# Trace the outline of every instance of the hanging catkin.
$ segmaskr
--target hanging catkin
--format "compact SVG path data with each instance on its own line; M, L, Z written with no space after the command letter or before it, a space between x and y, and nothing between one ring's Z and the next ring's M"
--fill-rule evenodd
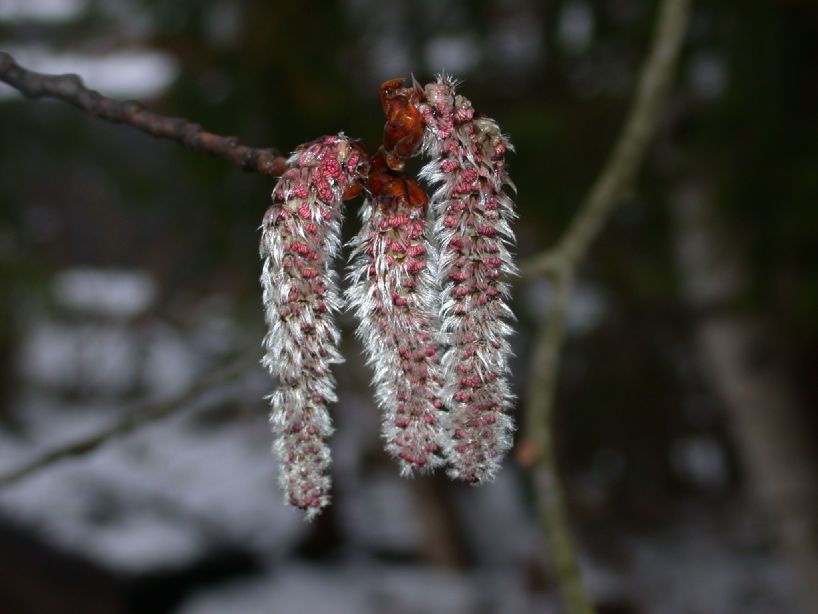
M326 439L333 431L327 405L336 400L334 379L329 365L344 361L338 351L339 333L333 315L339 308L336 274L331 265L339 250L342 201L345 192L354 186L361 157L359 149L343 135L326 137L298 148L288 160L289 168L279 180L272 194L273 204L264 216L260 249L263 265L261 280L268 332L263 341L265 353L261 363L279 378L279 387L271 396L270 424L276 436L274 449L280 461L279 481L288 503L305 511L310 519L329 502L330 479L328 473L330 454Z
M510 290L503 277L517 272L508 248L515 239L509 223L516 217L513 202L502 189L511 183L506 174L504 155L512 147L493 120L476 115L469 100L455 93L455 81L444 75L424 88L424 101L419 105L426 124L422 153L432 159L421 170L421 177L435 189L430 202L435 219L434 234L439 250L438 281L440 289L440 339L446 350L442 360L443 401L448 409L445 444L450 476L472 482L481 482L494 476L506 451L511 447L513 423L508 414L512 399L508 381L510 348L507 338L513 331L508 322L514 316L506 303Z

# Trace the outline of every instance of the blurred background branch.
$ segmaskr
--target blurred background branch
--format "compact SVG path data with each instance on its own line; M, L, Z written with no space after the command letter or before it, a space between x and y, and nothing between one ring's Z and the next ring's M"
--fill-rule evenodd
M13 57L5 52L0 52L0 80L15 88L28 99L51 98L65 102L96 117L115 123L127 124L158 138L168 139L184 144L187 148L227 160L245 170L272 176L279 176L285 170L285 158L275 149L249 147L240 143L236 137L222 136L206 131L199 125L182 118L164 116L150 110L138 103L130 101L124 102L112 99L84 86L81 78L75 74L55 75L42 74L28 70L17 64Z
M573 614L586 614L594 610L583 587L575 550L573 546L556 465L556 457L552 438L554 405L561 350L565 334L565 322L572 295L576 270L618 203L635 180L657 126L658 118L669 89L689 19L692 0L664 0L658 10L653 38L624 127L601 173L555 247L525 261L520 269L524 277L545 273L550 277L553 289L540 329L536 335L529 379L528 398L523 417L523 438L518 457L522 463L531 466L542 523L551 546L556 569L568 610Z
M57 445L39 454L16 469L0 473L0 489L6 488L70 458L83 456L93 452L115 439L126 435L190 408L192 404L210 394L216 394L218 390L257 366L255 361L243 359L216 369L197 378L188 388L168 399L137 408L126 413L121 419L98 431L67 443Z

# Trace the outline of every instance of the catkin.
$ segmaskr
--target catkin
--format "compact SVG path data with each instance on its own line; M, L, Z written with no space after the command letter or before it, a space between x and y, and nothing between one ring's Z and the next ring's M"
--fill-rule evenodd
M331 263L340 249L340 229L343 194L357 182L361 154L352 142L342 135L326 137L298 148L288 160L288 169L279 180L272 194L273 204L264 215L260 248L263 265L261 281L268 332L263 340L264 353L262 364L279 379L279 387L271 396L270 424L276 438L273 448L280 461L279 482L288 503L305 511L309 520L329 502L330 479L329 475L330 451L326 441L333 429L327 405L336 400L335 381L329 366L344 361L338 350L339 334L333 315L339 308L337 279Z
M430 203L435 219L434 234L439 250L438 281L440 293L440 341L446 349L442 359L442 399L448 410L444 441L450 476L475 483L490 479L496 474L503 456L512 444L513 421L508 414L513 397L508 381L510 348L507 338L513 331L508 321L514 318L507 304L510 288L504 277L517 272L509 250L514 240L510 222L516 217L513 202L502 188L511 183L507 176L504 157L511 145L493 120L476 115L469 100L456 94L454 80L442 75L436 82L426 86L420 109L426 124L422 152L432 160L421 169L421 178L435 189Z

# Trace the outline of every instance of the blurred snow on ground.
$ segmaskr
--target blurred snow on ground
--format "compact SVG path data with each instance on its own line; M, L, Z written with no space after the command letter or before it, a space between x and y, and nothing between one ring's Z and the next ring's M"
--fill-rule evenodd
M40 314L25 314L31 322L28 333L23 339L18 362L19 373L35 388L107 397L127 394L143 383L149 396L169 395L185 388L201 364L196 345L171 326L156 319L149 319L142 323L133 323L133 318L146 315L156 300L157 290L154 280L144 272L125 270L99 270L87 268L73 268L56 275L53 285L53 296L58 306L70 317L55 321ZM238 338L224 334L224 326L216 325L221 336L220 345L236 344ZM212 336L213 322L203 315L197 323Z
M627 594L636 596L643 605L645 612L660 612L664 614L712 614L716 613L767 614L775 612L798 612L793 599L797 592L791 570L761 537L769 529L756 524L741 511L734 518L716 519L698 509L686 509L674 525L662 531L631 535L627 540L628 568L619 570Z
M308 529L298 513L282 505L275 481L275 462L269 452L270 439L262 396L269 391L270 380L259 366L229 385L221 385L183 413L144 428L76 460L65 460L0 493L0 509L15 521L37 529L62 546L82 552L118 571L136 572L175 567L193 562L212 548L236 543L274 559L300 539ZM95 433L138 405L133 395L145 402L168 398L186 389L212 363L248 342L225 324L225 305L204 301L205 308L190 310L194 331L184 331L155 318L128 325L124 320L146 312L154 303L156 292L153 280L141 271L70 269L55 277L53 292L58 307L71 316L52 318L32 313L28 334L24 334L18 368L27 386L19 392L13 412L14 430L0 430L0 469L11 470L51 447ZM211 338L214 333L222 337L216 344Z
M142 370L142 381L151 394L160 397L173 395L187 388L201 369L202 356L195 351L195 345L178 330L166 323L160 322L153 322L146 326L141 336L145 344L144 351L144 362Z
M272 574L251 580L232 583L196 596L180 608L179 614L207 614L271 612L278 611L296 614L365 614L371 611L366 602L366 595L360 588L358 579L353 576L339 574L331 570L288 565Z
M24 343L20 360L21 371L30 382L46 387L73 390L79 387L93 390L95 394L106 395L122 393L134 385L138 369L136 337L134 331L119 325L97 324L84 324L68 326L46 322L33 328Z
M351 491L345 487L344 496L347 502L339 509L343 532L356 547L366 551L380 552L414 553L423 540L423 529L418 518L416 502L408 487L410 483L400 478L395 467L389 467L372 472Z
M14 521L38 528L61 545L85 553L116 570L134 572L189 564L208 550L226 544L241 544L243 548L257 550L269 558L282 554L303 536L307 527L298 513L282 505L275 483L275 465L269 453L269 435L263 412L252 419L241 415L213 428L203 428L195 418L208 416L206 409L155 424L78 460L65 461L0 493L0 506ZM0 440L3 468L17 465L32 453L29 445L23 455L20 446L8 446L5 433ZM53 429L59 434L48 439L70 440L66 416ZM258 385L248 386L244 379L240 386L260 393Z
M527 562L535 561L541 556L544 546L537 521L526 508L522 495L523 487L521 477L507 461L489 488L457 487L455 502L475 557L481 564L490 567L505 566L524 566Z
M54 282L54 290L57 300L66 307L90 314L123 318L133 317L144 312L154 303L157 292L156 284L150 276L141 271L121 270L103 270L87 268L72 268L59 273Z
M192 310L187 316L190 328L187 332L187 342L193 345L197 351L210 356L223 356L229 354L246 341L246 337L239 328L235 316L232 312L233 307L229 298L225 296L215 296L204 299L197 308Z
M191 599L179 609L179 614L212 614L228 612L242 614L276 611L297 614L412 614L422 612L433 612L437 614L472 614L476 612L486 612L481 579L445 570L403 566L349 565L342 569L292 564L282 568L271 570L270 574L248 581L235 583L217 590L205 592ZM513 614L515 610L501 611Z
M80 14L89 0L0 0L0 20L13 20L22 19L49 22L56 22L70 20Z
M341 487L351 490L359 479L359 475L363 472L363 457L367 451L380 452L380 418L372 397L361 394L361 389L357 390L340 382L343 389L339 391L339 402L334 413L336 431L332 436L333 459L333 472L342 483ZM364 378L369 374L358 368L359 377ZM356 370L350 361L347 366L350 371ZM346 485L345 480L352 478L352 483ZM344 355L350 356L348 352Z
M522 477L510 460L492 484L479 489L452 483L444 495L451 504L471 566L463 571L405 562L423 559L424 547L433 536L424 517L423 496L381 452L378 412L367 390L369 374L361 360L351 359L339 376L340 400L334 411L338 430L333 438L334 513L342 547L330 564L309 564L294 553L313 527L280 501L263 396L271 391L272 380L257 366L230 384L218 386L180 414L143 428L88 455L60 463L0 492L0 512L17 524L29 526L57 545L83 554L114 571L136 574L179 569L231 545L256 554L265 571L243 580L214 586L192 596L181 608L181 614L282 612L380 614L424 614L560 612L559 601L546 560L547 551ZM163 399L184 390L213 365L259 344L240 330L228 298L215 296L189 308L184 328L149 314L156 297L152 279L139 271L98 271L82 269L58 275L53 289L59 314L51 318L32 310L17 366L26 385L14 401L8 429L0 429L0 471L11 469L54 445L92 433L121 416L135 401ZM745 521L746 512L713 518L703 512L683 507L663 529L634 533L615 525L616 556L583 553L581 564L590 592L598 600L637 604L643 612L670 614L761 614L792 611L790 571L762 539L764 528ZM691 482L712 492L723 488L724 460L707 440L691 437L673 449L673 463ZM604 298L594 287L577 295L591 305L581 319L588 327L604 313ZM611 474L612 459L605 457L596 464L608 468L596 476L600 510L620 468ZM343 353L352 358L361 349L348 338Z
M18 359L18 366L21 373L30 381L42 386L55 387L70 387L76 378L74 357L75 358L77 341L75 333L70 328L50 322L43 322L35 325L24 338Z

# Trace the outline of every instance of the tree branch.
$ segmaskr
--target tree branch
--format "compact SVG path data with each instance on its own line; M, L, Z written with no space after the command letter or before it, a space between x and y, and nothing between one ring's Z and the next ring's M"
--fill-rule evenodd
M552 435L552 404L549 399L555 389L558 370L560 342L563 336L574 276L568 272L563 282L557 285L550 304L549 319L539 330L535 342L528 391L528 410L524 416L523 431L527 441L523 443L523 450L527 449L530 456L529 462L537 461L532 473L536 498L544 533L548 538L555 570L566 606L568 614L593 614L594 609L584 588L564 505L564 496L556 465L556 453Z
M114 100L86 87L78 76L73 74L53 75L37 73L19 66L10 54L0 51L0 80L17 89L28 99L51 98L63 101L97 117L116 123L128 124L155 137L177 141L192 150L207 153L213 156L225 159L245 170L256 172L269 176L279 176L286 169L286 160L277 150L268 148L254 148L241 144L236 137L222 136L206 131L199 125L181 118L169 117L153 112L137 102Z
M649 144L655 132L658 116L670 84L688 20L692 0L665 0L660 7L651 50L641 72L636 92L623 129L601 172L566 231L555 247L529 259L521 265L522 275L531 275L550 272L558 265L576 266L604 225L621 196L629 189L643 161Z
M246 360L241 360L228 366L216 370L200 378L188 388L172 398L128 413L119 420L93 434L82 437L72 442L61 444L43 452L16 469L0 474L0 491L42 470L71 457L84 456L111 441L187 408L202 395L211 391L217 386L227 383L251 368Z
M543 528L550 541L556 570L569 614L592 614L593 607L583 587L564 507L562 489L559 482L553 439L553 410L561 350L565 334L565 322L572 295L577 267L623 195L630 187L645 157L649 143L655 132L658 116L670 85L689 18L692 0L663 0L659 9L651 48L641 71L635 95L622 131L601 172L566 231L554 247L524 262L521 269L523 275L549 274L553 283L553 296L548 307L545 320L536 336L527 402L523 418L523 440L520 446L519 461L531 466Z

